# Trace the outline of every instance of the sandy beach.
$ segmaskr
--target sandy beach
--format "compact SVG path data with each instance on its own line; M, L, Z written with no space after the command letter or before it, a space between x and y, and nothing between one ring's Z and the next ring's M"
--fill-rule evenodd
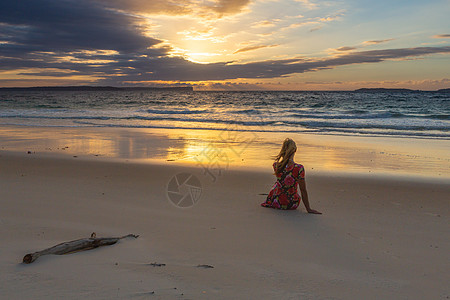
M312 205L324 215L308 215L304 208L294 211L281 211L259 207L274 181L269 168L246 168L231 165L214 179L201 166L162 159L147 161L127 159L115 160L100 156L49 153L27 153L26 146L23 151L0 151L1 228L0 285L2 299L45 299L54 298L77 299L227 299L445 299L449 297L449 199L450 185L444 180L336 172L307 172L307 182ZM63 256L47 255L28 265L21 263L22 257L28 253L41 250L62 242L89 237L94 231L98 237L119 236L131 233L140 235L138 239L124 239L114 245ZM177 207L168 195L169 183L174 175L186 173L198 178L201 194L193 206L186 208Z

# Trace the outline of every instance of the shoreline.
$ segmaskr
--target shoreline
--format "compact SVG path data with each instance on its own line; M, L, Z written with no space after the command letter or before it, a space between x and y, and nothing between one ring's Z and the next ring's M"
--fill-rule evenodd
M230 122L226 128L214 127L179 127L157 126L128 126L124 125L112 126L94 125L86 126L64 125L59 124L47 125L25 124L13 124L5 123L0 125L0 127L38 128L69 129L94 129L94 128L102 130L137 130L160 131L188 131L192 130L199 131L210 131L214 132L231 131L246 134L260 134L275 135L280 134L291 135L311 135L348 138L375 139L389 139L422 140L426 140L447 142L450 141L450 137L444 137L440 135L433 134L427 135L418 135L378 133L360 133L349 131L315 131L276 130L270 130L252 129L248 128L244 129L239 129L233 128L234 124Z
M142 163L167 163L194 166L214 167L219 170L251 168L271 172L272 158L279 150L279 146L285 137L289 136L296 141L299 148L295 160L304 165L308 174L319 173L333 174L389 176L443 181L450 180L450 155L448 151L450 141L442 140L428 140L409 138L342 136L330 135L253 132L242 132L207 130L153 129L123 128L89 128L0 126L0 151L23 153L30 151L32 155L77 157L79 159L112 160Z
M219 169L214 170L216 173L215 179L205 171L201 164L194 164L190 162L174 161L169 161L158 159L129 159L105 157L98 157L85 155L75 156L65 153L53 153L49 152L39 153L25 153L21 151L8 151L0 150L0 158L25 160L29 159L41 161L46 161L58 163L74 162L83 164L88 163L103 165L127 166L126 165L141 167L159 167L164 168L196 171L203 174L204 178L215 181L224 176L237 173L246 174L264 174L272 176L273 171L271 166L260 166L250 169L245 166L230 166L220 169L220 176L218 173ZM403 174L399 173L381 173L371 172L345 171L336 172L321 170L308 170L307 177L315 177L333 179L339 179L339 178L351 180L381 180L394 181L400 183L419 183L445 186L450 184L449 178Z

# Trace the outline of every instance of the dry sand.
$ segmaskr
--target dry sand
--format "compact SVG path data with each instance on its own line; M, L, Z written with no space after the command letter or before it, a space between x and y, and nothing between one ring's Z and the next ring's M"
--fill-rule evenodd
M449 299L450 273L449 183L396 177L306 174L312 208L322 211L324 215L309 215L303 208L295 211L279 211L259 206L275 180L269 172L228 169L213 181L202 169L168 163L113 162L96 158L89 159L33 154L20 154L1 151L0 159L0 299L292 299ZM29 265L21 264L22 257L27 253L44 249L61 242L89 236L93 231L99 236L116 236L130 233L139 234L140 238L123 240L114 245L63 256L46 256ZM201 181L202 191L199 201L191 208L179 208L169 202L166 191L169 180L179 172L191 173ZM202 268L197 265L210 265L214 268ZM166 266L152 266L156 262Z

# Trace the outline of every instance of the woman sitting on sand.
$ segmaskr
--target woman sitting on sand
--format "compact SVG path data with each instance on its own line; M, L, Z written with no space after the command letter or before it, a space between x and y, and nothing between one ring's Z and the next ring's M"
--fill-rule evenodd
M302 199L308 213L317 214L322 214L309 206L308 194L306 188L305 177L305 173L303 165L295 163L293 159L297 149L295 142L291 138L286 138L282 146L280 153L277 155L273 166L277 181L271 190L265 202L261 204L261 206L287 210L297 209ZM297 185L300 187L301 199L298 193Z

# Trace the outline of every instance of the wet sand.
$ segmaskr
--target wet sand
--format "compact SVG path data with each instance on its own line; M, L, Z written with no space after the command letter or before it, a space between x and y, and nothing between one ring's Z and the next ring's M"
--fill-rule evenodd
M347 174L370 175L377 174L378 176L395 175L402 177L417 177L423 179L450 180L450 140L420 139L380 137L349 136L285 133L249 132L206 130L116 128L95 128L0 126L0 150L4 151L44 155L52 157L63 156L102 160L128 161L142 163L159 163L166 162L200 167L214 165L216 169L224 170L231 168L256 169L271 172L273 156L277 154L283 140L287 137L293 138L297 143L298 149L295 159L304 165L309 174L317 172L337 175L341 173Z

